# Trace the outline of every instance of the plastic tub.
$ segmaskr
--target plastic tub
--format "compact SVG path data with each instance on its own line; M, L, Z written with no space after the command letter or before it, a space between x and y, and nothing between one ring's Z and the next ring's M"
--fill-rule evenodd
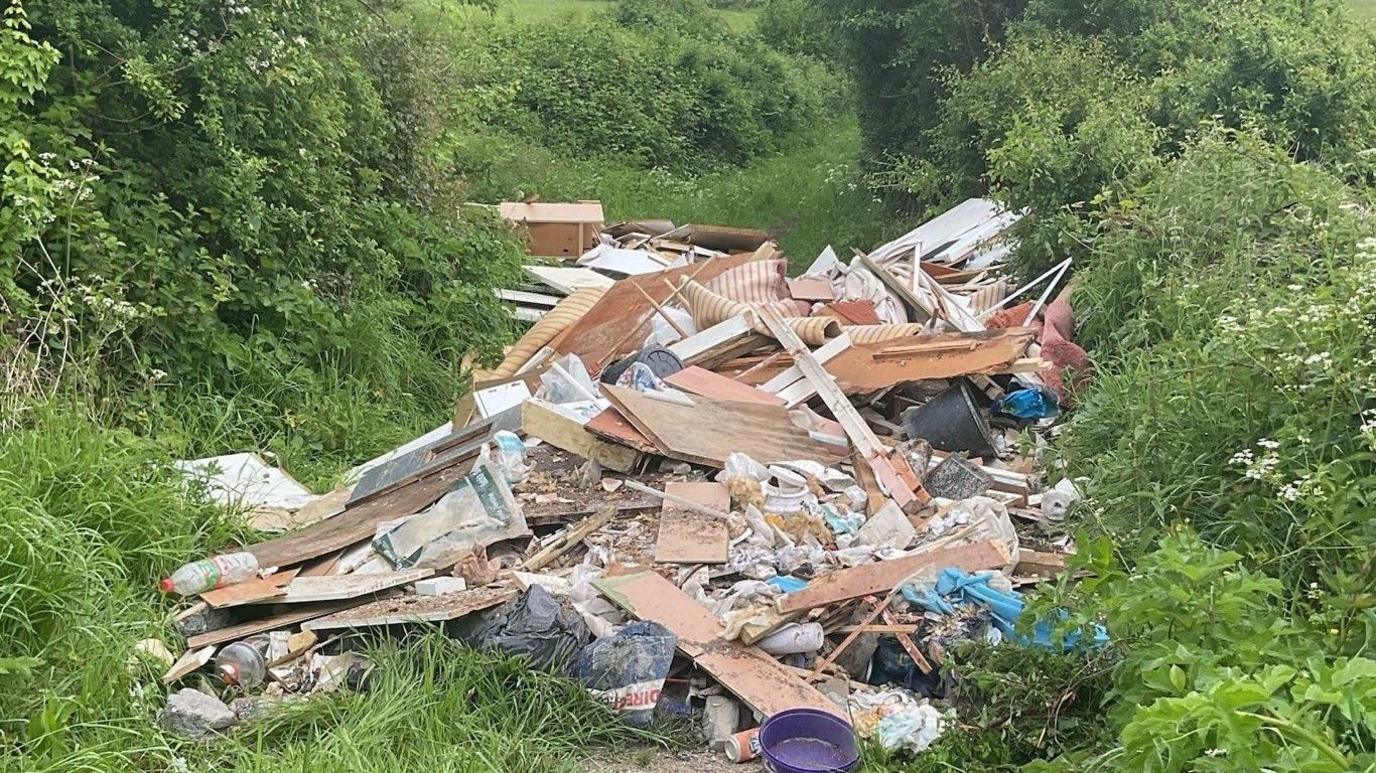
M778 773L840 773L854 769L861 758L851 726L839 717L820 710L799 708L780 712L767 719L760 729L759 740L761 753L770 769Z

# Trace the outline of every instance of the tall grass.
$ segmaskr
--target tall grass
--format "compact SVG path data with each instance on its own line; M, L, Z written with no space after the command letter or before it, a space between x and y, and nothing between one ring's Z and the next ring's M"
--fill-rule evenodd
M844 257L852 247L866 250L904 230L905 222L869 189L858 165L859 130L852 116L841 115L836 125L797 136L788 151L763 158L743 166L703 170L698 176L632 168L612 158L567 158L538 148L516 147L497 149L487 176L474 181L474 194L482 199L514 195L537 195L546 200L586 198L600 198L610 220L665 217L680 223L695 222L767 229L799 267L806 266L824 246L831 245Z
M663 740L657 734L628 729L575 682L529 670L523 662L475 653L438 634L398 643L382 642L375 652L378 668L367 692L320 698L291 707L214 745L187 744L164 734L152 721L165 700L160 665L135 657L132 647L141 638L159 638L176 652L181 640L169 628L171 604L155 592L156 579L190 557L207 554L246 534L225 512L188 494L167 462L170 448L124 431L107 429L70 410L45 405L34 411L25 427L0 438L0 770L26 771L217 769L395 771L562 771L575 769L575 754L589 746Z

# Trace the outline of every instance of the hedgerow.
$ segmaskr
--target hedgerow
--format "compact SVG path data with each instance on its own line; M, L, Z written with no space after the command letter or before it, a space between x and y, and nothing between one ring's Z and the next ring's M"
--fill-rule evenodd
M1073 255L1077 336L1095 355L1096 369L1056 447L1065 474L1083 479L1089 498L1076 514L1082 576L1040 596L1039 617L1070 615L1067 626L1105 624L1112 635L1110 681L1094 705L1071 701L1034 746L987 743L1001 725L976 720L974 747L942 747L942 757L910 764L909 769L1145 770L1355 770L1376 763L1376 664L1368 658L1376 631L1376 558L1370 514L1376 483L1374 290L1376 238L1370 183L1376 122L1376 47L1338 2L1104 3L1086 0L1029 0L1024 14L987 39L988 54L973 63L950 56L944 76L916 87L939 94L939 109L889 149L922 153L897 159L888 179L928 205L986 193L1032 213L1021 227L1018 267L1028 272ZM1010 664L987 663L979 687L987 705L1016 705L1024 669L1055 670L1024 660ZM901 51L888 47L872 54L902 66ZM1084 696L1070 678L1062 694Z

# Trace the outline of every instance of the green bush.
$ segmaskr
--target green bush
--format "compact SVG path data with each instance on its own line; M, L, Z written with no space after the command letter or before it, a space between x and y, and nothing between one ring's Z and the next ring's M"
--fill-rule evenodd
M591 156L615 164L701 173L721 164L742 164L784 147L796 131L813 124L832 80L814 77L813 67L771 51L756 37L717 32L704 18L706 6L661 9L662 3L649 1L619 5L615 25L600 21L564 21L557 24L504 24L487 20L448 30L445 44L461 67L457 75L465 87L452 93L449 111L470 127L450 133L449 159L457 175L480 178L493 174L503 156L520 155L532 144L574 157Z
M926 131L940 119L948 72L966 70L985 58L991 44L1001 40L1005 26L1022 14L1026 0L901 0L877 4L863 0L819 0L817 5L846 42L842 58L850 67L855 83L863 140L863 157L875 168L897 156L925 157L928 146Z
M512 322L490 289L516 280L522 250L513 232L494 217L461 207L460 188L443 184L427 159L436 139L432 126L407 124L397 113L415 114L419 90L406 68L425 54L408 48L365 8L355 3L317 3L302 11L261 3L116 6L79 0L43 0L29 6L33 29L27 32L18 3L9 3L0 74L21 87L6 94L4 157L2 250L18 256L4 273L5 353L16 360L33 355L41 370L79 380L92 407L113 409L132 424L143 424L164 393L180 390L246 397L276 416L322 410L292 395L320 395L319 383L338 383L406 405L413 414L440 415L461 384L463 358L471 352L492 355L513 332ZM339 439L318 435L310 440L324 456L345 451ZM265 442L264 432L242 432L230 441L239 447ZM372 45L411 56L370 58Z
M1038 611L1046 614L1054 606L1082 604L1096 612L1071 622L1104 621L1120 644L1121 658L1114 670L1110 718L1117 736L1104 748L1080 750L1056 759L1027 766L1033 772L1117 770L1163 771L1302 770L1334 772L1369 769L1376 761L1372 745L1376 708L1376 661L1347 652L1367 646L1353 641L1341 618L1319 609L1320 620L1305 620L1317 592L1287 598L1283 583L1247 567L1241 554L1211 547L1186 527L1170 533L1127 574L1112 560L1108 542L1082 543L1086 557L1077 564L1093 574L1066 594L1045 601Z
M1376 271L1376 225L1365 194L1344 186L1332 173L1293 160L1258 134L1217 130L1197 138L1152 178L1108 209L1075 294L1086 340L1098 354L1096 374L1059 445L1070 474L1089 478L1086 525L1108 538L1078 540L1093 577L1043 604L1080 609L1084 619L1103 619L1127 655L1115 670L1111 704L1116 745L1073 755L1088 771L1109 763L1133 770L1262 769L1359 770L1372 763L1372 664L1363 658L1376 640L1376 555L1369 500L1376 485L1376 414L1372 400Z

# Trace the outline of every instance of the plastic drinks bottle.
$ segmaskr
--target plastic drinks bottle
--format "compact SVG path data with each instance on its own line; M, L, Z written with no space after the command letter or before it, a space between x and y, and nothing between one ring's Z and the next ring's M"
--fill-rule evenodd
M160 588L165 592L187 596L204 592L217 588L245 581L255 576L259 568L257 557L248 551L216 556L184 565L169 577L162 580Z
M256 686L264 681L266 674L266 663L264 655L251 641L235 642L227 646L215 657L214 666L216 675L227 685L246 689Z

